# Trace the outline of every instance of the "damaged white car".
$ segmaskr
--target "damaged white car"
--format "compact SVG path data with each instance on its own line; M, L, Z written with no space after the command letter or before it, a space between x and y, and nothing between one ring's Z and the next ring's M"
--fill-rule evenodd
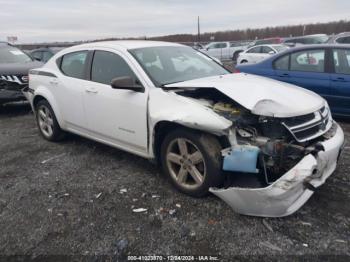
M298 87L261 77L244 74L232 74L208 56L188 47L171 43L143 41L116 41L87 44L68 48L55 55L43 68L31 70L29 88L23 91L31 104L42 136L51 141L57 141L63 138L65 132L72 132L159 162L168 178L177 189L192 196L203 196L210 191L228 203L236 212L247 215L277 217L289 215L299 209L313 193L334 172L344 141L343 131L332 118L328 105L320 96Z

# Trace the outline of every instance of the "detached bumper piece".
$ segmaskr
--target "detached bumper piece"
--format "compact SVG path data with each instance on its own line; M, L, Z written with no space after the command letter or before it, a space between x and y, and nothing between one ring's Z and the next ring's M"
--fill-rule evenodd
M225 189L211 188L210 191L231 206L235 212L245 215L267 217L284 217L292 214L304 205L318 187L322 185L331 174L335 171L338 159L344 143L344 134L341 128L336 124L336 130L334 136L321 143L325 150L319 152L315 155L309 154L304 157L291 169L274 182L268 186L263 188L250 188L232 187Z

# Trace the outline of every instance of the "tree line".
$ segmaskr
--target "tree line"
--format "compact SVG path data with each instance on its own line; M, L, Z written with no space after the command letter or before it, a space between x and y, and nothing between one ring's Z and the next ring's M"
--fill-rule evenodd
M253 29L249 28L244 30L232 30L202 33L198 38L198 34L181 34L169 35L154 37L121 38L115 38L101 39L89 41L65 42L45 43L35 44L17 45L23 48L30 49L37 48L41 46L70 46L83 43L92 42L111 40L142 39L176 42L182 43L195 42L227 41L251 40L268 38L273 37L287 37L314 34L325 34L329 35L336 34L343 32L350 32L350 21L345 20L323 23L305 24L269 27Z
M213 32L204 33L200 35L200 42L207 42L212 41L213 38L216 41L226 41L251 40L267 38L274 37L288 37L305 35L314 34L325 34L330 35L350 31L350 21L344 20L339 21L324 23L307 24L293 25L283 26L269 27L254 29L249 28L244 30L233 30ZM148 39L174 42L198 42L198 35L194 34L178 34L176 35L170 35L155 37L148 38Z

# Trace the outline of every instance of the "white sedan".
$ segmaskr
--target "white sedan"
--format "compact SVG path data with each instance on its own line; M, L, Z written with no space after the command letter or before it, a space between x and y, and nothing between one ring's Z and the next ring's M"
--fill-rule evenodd
M237 60L237 64L248 63L257 63L272 55L282 52L289 48L289 47L284 45L278 44L275 45L260 45L252 47L240 53Z
M60 141L68 131L158 162L171 183L180 191L192 196L204 196L210 191L224 200L237 212L248 215L277 217L291 214L300 208L320 185L333 173L344 141L343 131L332 118L327 103L319 96L311 92L291 85L261 77L243 74L232 74L209 57L189 47L172 43L144 41L117 41L86 44L65 49L53 57L40 69L31 70L29 87L24 92L32 106L41 135L49 141Z

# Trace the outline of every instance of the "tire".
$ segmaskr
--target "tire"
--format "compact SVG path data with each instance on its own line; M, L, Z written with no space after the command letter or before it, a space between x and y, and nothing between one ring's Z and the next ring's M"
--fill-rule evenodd
M237 63L237 61L239 54L243 51L237 51L233 53L232 60L234 63Z
M207 195L209 187L217 187L224 183L224 175L221 169L222 165L221 149L222 148L219 142L215 137L211 135L182 128L178 128L168 134L163 141L161 147L161 161L163 172L174 186L179 191L191 196L200 197Z
M65 136L65 132L60 128L53 110L49 103L45 100L40 100L42 101L39 101L35 108L36 118L37 123L40 133L46 140L55 142L57 141L61 141Z
M243 60L242 59L241 64L248 63L248 61L247 60Z

